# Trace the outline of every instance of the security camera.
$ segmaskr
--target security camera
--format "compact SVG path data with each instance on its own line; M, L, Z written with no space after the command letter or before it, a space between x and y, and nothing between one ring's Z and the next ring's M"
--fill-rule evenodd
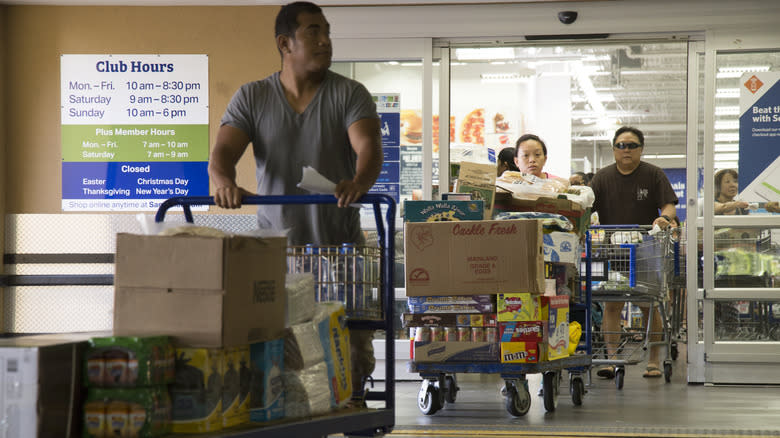
M575 11L563 11L558 13L558 18L560 22L567 25L575 22L579 14Z

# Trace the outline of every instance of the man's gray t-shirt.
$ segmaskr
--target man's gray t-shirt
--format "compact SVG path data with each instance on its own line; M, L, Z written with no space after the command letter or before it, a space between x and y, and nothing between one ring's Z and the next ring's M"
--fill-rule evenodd
M293 195L310 193L297 187L301 179L303 166L311 166L334 183L353 179L356 172L356 156L348 137L347 128L358 120L378 117L372 97L365 87L358 82L329 71L313 99L302 114L297 114L287 102L278 72L262 80L245 84L233 96L222 118L221 124L236 127L246 133L252 143L256 163L257 193L261 195ZM289 229L289 243L296 245L310 243L321 245L339 244L346 242L358 243L362 241L358 208L339 208L334 204L316 205L261 205L258 209L258 225L262 228Z

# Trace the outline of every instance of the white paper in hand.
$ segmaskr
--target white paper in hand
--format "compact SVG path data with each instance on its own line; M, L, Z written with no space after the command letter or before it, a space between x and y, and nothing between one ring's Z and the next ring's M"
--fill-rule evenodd
M309 166L303 167L303 173L301 181L296 185L300 188L316 194L326 194L335 195L336 183L329 180L321 174L315 169ZM356 208L361 208L361 204L352 204L349 206Z
M303 173L301 181L297 185L298 187L316 194L329 194L333 195L335 192L336 184L326 178L313 168L309 166L303 167Z

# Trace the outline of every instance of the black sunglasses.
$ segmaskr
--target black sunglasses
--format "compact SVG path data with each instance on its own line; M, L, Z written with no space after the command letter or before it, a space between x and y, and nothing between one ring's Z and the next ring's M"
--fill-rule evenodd
M619 142L614 145L615 148L620 149L622 150L627 148L631 150L636 149L643 146L641 144L634 142Z

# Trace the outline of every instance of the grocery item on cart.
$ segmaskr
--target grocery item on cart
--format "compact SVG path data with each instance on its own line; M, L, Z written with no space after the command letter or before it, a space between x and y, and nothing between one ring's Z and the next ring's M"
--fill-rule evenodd
M285 418L296 418L322 414L328 412L331 408L330 392L325 390L329 385L327 365L323 360L315 365L299 370L287 370L281 375L285 391L284 408Z
M312 274L287 274L285 281L285 288L287 296L287 325L293 325L313 319L315 311L315 294L314 289L315 283Z

